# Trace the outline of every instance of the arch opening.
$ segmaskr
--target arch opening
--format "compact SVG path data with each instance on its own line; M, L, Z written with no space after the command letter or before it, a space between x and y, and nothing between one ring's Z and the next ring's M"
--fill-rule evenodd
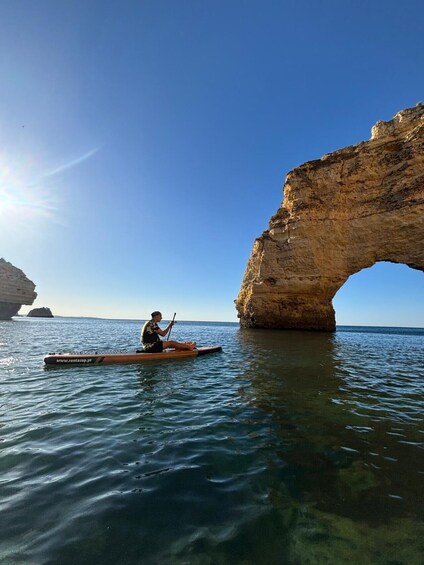
M337 326L351 325L356 326L424 327L424 272L402 264L385 262L381 261L350 276L337 292L333 299Z

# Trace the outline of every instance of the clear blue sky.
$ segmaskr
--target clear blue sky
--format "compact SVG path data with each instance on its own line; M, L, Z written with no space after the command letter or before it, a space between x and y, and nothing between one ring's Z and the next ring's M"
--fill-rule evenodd
M395 113L424 99L424 28L421 1L301 0L292 1L176 0L110 1L2 0L0 8L0 255L21 269L36 283L39 296L33 306L49 306L55 314L145 319L154 309L188 320L237 320L234 304L254 239L262 233L282 201L282 187L287 172L304 162L368 138L375 121L391 119ZM334 299L338 324L403 325L424 326L423 274L400 265L381 264L351 277Z

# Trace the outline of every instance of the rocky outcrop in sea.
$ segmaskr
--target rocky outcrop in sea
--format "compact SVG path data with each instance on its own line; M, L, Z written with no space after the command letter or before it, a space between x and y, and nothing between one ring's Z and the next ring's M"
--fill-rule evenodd
M35 284L27 278L23 271L15 267L4 259L0 257L0 319L4 320L8 319L17 314L22 305L32 305L37 295L35 291Z
M320 159L306 163L288 173L284 186L284 199L280 208L270 221L268 229L255 241L236 303L241 327L319 330L333 331L335 327L335 313L331 300L351 275L380 261L404 264L424 272L424 106L420 103L415 107L402 110L387 122L379 121L372 129L372 139L325 155Z
M41 317L52 318L54 317L49 307L40 307L40 308L36 308L29 311L30 312L26 315L29 317Z

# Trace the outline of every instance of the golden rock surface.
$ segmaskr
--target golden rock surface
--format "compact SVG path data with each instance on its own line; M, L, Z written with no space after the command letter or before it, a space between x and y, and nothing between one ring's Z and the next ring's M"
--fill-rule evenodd
M0 257L0 319L9 319L17 313L23 304L31 305L34 301L37 295L35 291L35 284L30 280L26 276L21 270L15 267L10 263Z
M405 264L415 269L424 270L424 106L419 104L415 107L400 111L388 122L378 122L372 129L372 136L370 140L325 155L320 159L305 163L288 174L283 188L284 198L281 206L269 223L269 227L255 242L246 269L240 292L235 302L242 327L272 328L335 331L335 314L331 299L351 275L380 261L385 261Z

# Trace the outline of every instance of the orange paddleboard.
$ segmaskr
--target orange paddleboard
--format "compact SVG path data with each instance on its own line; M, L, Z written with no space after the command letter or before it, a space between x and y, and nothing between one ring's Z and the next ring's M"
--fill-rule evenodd
M213 346L211 347L202 347L192 350L166 350L160 353L81 353L53 353L49 354L44 357L44 363L49 366L89 365L104 364L144 363L145 362L181 359L196 357L223 350L221 346Z

